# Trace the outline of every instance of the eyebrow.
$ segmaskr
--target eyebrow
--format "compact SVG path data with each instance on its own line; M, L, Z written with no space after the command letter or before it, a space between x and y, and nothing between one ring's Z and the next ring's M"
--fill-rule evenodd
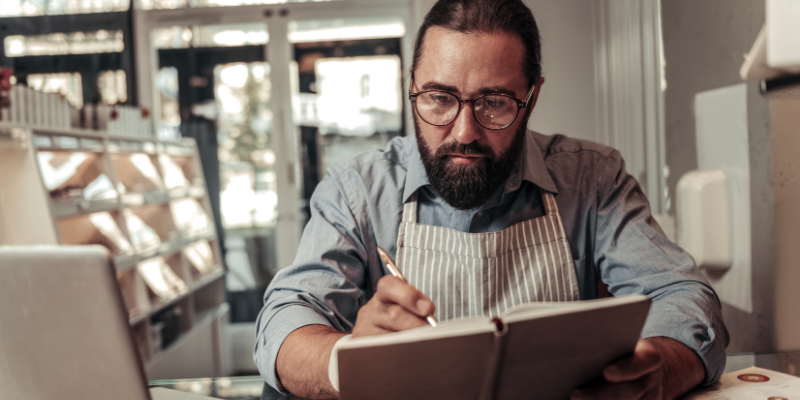
M423 84L421 88L423 91L430 90L436 90L452 92L459 92L455 86L446 85L435 81L430 81Z
M448 85L433 81L429 81L422 85L421 89L422 91L431 90L437 90L451 92L455 93L459 93L459 89L454 86ZM516 98L516 93L508 88L503 86L494 86L490 87L484 87L479 89L478 92L480 95L493 94L503 94L511 96Z

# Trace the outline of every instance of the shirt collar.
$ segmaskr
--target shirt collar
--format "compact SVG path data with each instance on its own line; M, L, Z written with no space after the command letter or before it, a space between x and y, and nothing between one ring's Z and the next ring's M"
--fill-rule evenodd
M522 172L522 179L530 182L550 193L557 194L558 191L545 164L544 157L544 153L537 143L535 137L536 133L527 129L525 140L525 152L520 158L520 168Z
M411 135L407 137L407 153L408 167L406 180L403 195L403 203L407 202L410 197L421 187L429 184L428 178L423 164L421 160L421 156L418 150L418 144L415 135Z
M509 192L519 188L522 180L528 181L551 193L558 193L557 189L545 165L543 153L536 142L533 131L527 130L524 144L525 148L518 165L512 173L505 185L505 192ZM407 155L408 165L407 175L403 195L404 204L420 187L430 184L418 150L416 136L407 137L408 141Z

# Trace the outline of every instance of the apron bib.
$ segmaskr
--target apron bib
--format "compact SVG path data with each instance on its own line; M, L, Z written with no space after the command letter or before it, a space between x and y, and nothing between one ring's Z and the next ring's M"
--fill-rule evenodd
M396 264L408 282L430 298L436 306L435 318L440 321L476 316L493 317L512 307L529 302L556 301L579 301L578 284L569 246L554 197L550 192L544 192L542 198L546 215L518 223L499 232L483 233L466 233L447 228L417 223L417 198L415 193L404 206L402 219L398 234Z

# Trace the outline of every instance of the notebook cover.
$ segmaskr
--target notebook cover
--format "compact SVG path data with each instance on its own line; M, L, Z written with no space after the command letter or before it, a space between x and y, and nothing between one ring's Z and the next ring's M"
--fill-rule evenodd
M514 399L527 398L562 400L576 387L599 376L608 363L631 353L641 333L649 308L649 299L642 297L646 300L602 309L580 311L516 321L508 323L508 330L497 387L497 399ZM490 357L494 335L490 331L469 335L388 345L340 349L339 356L340 395L343 400L378 399L477 399L487 372L486 365Z

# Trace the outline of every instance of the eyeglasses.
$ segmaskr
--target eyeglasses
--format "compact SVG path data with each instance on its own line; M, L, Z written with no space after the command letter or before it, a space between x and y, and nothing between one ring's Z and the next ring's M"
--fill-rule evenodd
M506 94L493 93L482 95L470 100L460 99L450 92L435 90L422 91L409 95L409 99L412 103L417 114L422 120L431 125L438 126L444 126L453 122L459 114L463 103L472 103L473 114L478 123L486 129L495 130L500 130L508 127L515 121L521 109L527 107L534 91L535 86L533 84L524 102Z

